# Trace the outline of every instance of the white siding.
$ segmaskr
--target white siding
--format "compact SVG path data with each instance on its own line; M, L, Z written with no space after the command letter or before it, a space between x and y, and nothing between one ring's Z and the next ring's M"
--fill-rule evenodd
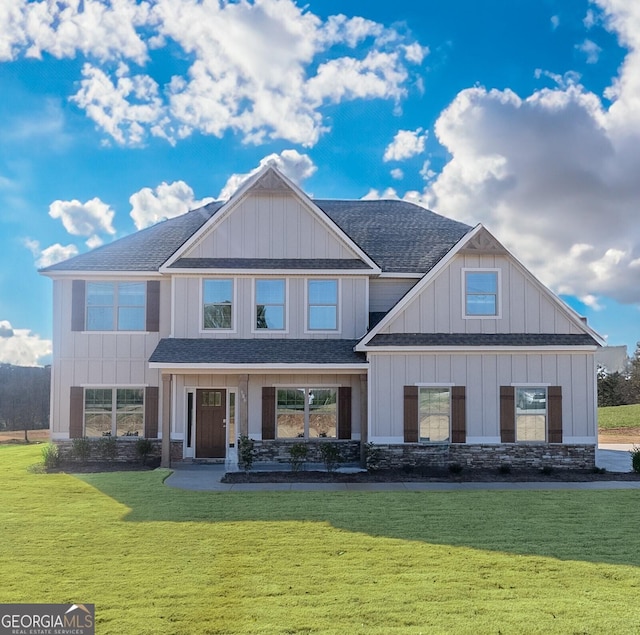
M395 278L379 278L370 280L370 306L369 310L372 312L388 312L418 281L417 279Z

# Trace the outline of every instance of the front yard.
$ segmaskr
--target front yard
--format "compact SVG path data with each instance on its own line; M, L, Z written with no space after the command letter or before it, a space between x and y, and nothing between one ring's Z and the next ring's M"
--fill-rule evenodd
M0 446L0 535L0 602L95 602L98 634L285 634L552 633L627 633L640 631L640 533L640 491L596 491L371 493L257 492L222 493L184 492L163 486L164 471L70 475L30 473L26 468L40 460L40 446Z

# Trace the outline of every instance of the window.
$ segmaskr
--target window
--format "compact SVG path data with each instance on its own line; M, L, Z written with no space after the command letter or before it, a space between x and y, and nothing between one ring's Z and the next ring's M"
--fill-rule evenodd
M338 280L308 280L308 326L309 330L336 330L338 319Z
M219 280L203 280L203 329L232 329L233 321L233 280L229 279L223 279Z
M92 331L111 331L115 330L126 331L145 330L146 282L87 282L86 317L86 329Z
M281 279L260 279L255 281L256 315L256 329L285 330L285 280Z
M276 423L276 438L337 438L337 388L284 388L277 390Z
M475 271L464 270L465 290L465 317L497 317L499 313L498 282L498 270L488 271L483 270Z
M144 404L143 389L139 388L86 388L85 392L84 407L84 436L89 437L103 437L107 436L130 437L144 436Z
M419 387L418 411L419 421L419 443L450 443L451 395L451 390L447 387Z
M547 421L547 389L544 387L517 387L515 393L516 421L516 442L529 441L540 441L544 442L546 439Z

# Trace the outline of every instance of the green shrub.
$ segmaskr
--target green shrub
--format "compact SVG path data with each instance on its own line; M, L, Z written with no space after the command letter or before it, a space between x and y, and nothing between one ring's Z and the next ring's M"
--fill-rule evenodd
M107 436L100 438L97 444L98 448L98 453L100 457L105 460L114 460L117 456L117 443L115 438L111 436Z
M254 441L246 435L241 435L238 440L238 458L240 467L245 471L251 470L255 456Z
M71 455L74 459L78 460L82 464L86 463L90 457L91 453L92 445L90 441L85 436L80 438L74 438L72 442Z
M320 454L327 470L330 473L335 471L341 459L341 454L337 445L332 443L320 443L319 448Z
M289 451L290 457L289 461L293 472L298 472L305 462L307 458L309 449L305 443L295 443L289 447Z
M135 443L135 447L136 453L140 460L142 465L146 465L147 459L154 451L154 446L153 442L149 439L143 438L139 438Z
M380 464L382 460L382 452L379 447L372 443L367 443L365 446L365 463L367 470L374 471L380 469Z
M60 458L58 446L53 443L49 443L44 445L41 450L43 462L46 469L53 469L59 466L60 462Z
M630 451L632 459L632 468L635 473L640 473L640 447L634 446L632 450Z

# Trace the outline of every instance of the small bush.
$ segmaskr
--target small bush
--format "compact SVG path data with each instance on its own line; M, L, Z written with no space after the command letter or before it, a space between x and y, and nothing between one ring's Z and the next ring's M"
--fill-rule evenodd
M463 466L459 463L451 463L448 465L448 469L451 474L460 474L463 470Z
M99 457L105 460L114 460L117 456L117 443L115 438L110 436L100 438L97 444Z
M149 439L143 438L139 438L135 443L135 447L136 453L140 460L142 465L146 465L147 460L150 455L154 452L154 446L153 442Z
M289 461L293 472L298 472L304 464L307 458L309 449L305 443L295 443L289 447L290 459Z
M255 456L254 441L246 435L241 435L238 440L238 458L240 467L245 471L251 470Z
M41 450L44 467L47 469L53 469L59 466L60 462L60 458L58 446L53 443L49 443L44 445Z
M596 474L604 474L607 472L606 468L602 467L594 466L592 470L593 473Z
M499 473L505 475L510 474L512 471L512 465L509 463L503 463L499 466L498 471Z
M330 473L335 471L341 459L341 454L337 445L330 443L321 443L319 447L320 454L327 470Z
M92 445L90 441L85 436L80 438L74 438L72 442L71 455L74 459L78 460L80 463L84 464L90 459Z
M630 452L632 460L632 468L635 473L640 473L640 447L634 446Z
M379 447L372 443L367 443L365 446L365 456L366 466L367 470L374 471L380 469L380 465L382 460L382 453Z

